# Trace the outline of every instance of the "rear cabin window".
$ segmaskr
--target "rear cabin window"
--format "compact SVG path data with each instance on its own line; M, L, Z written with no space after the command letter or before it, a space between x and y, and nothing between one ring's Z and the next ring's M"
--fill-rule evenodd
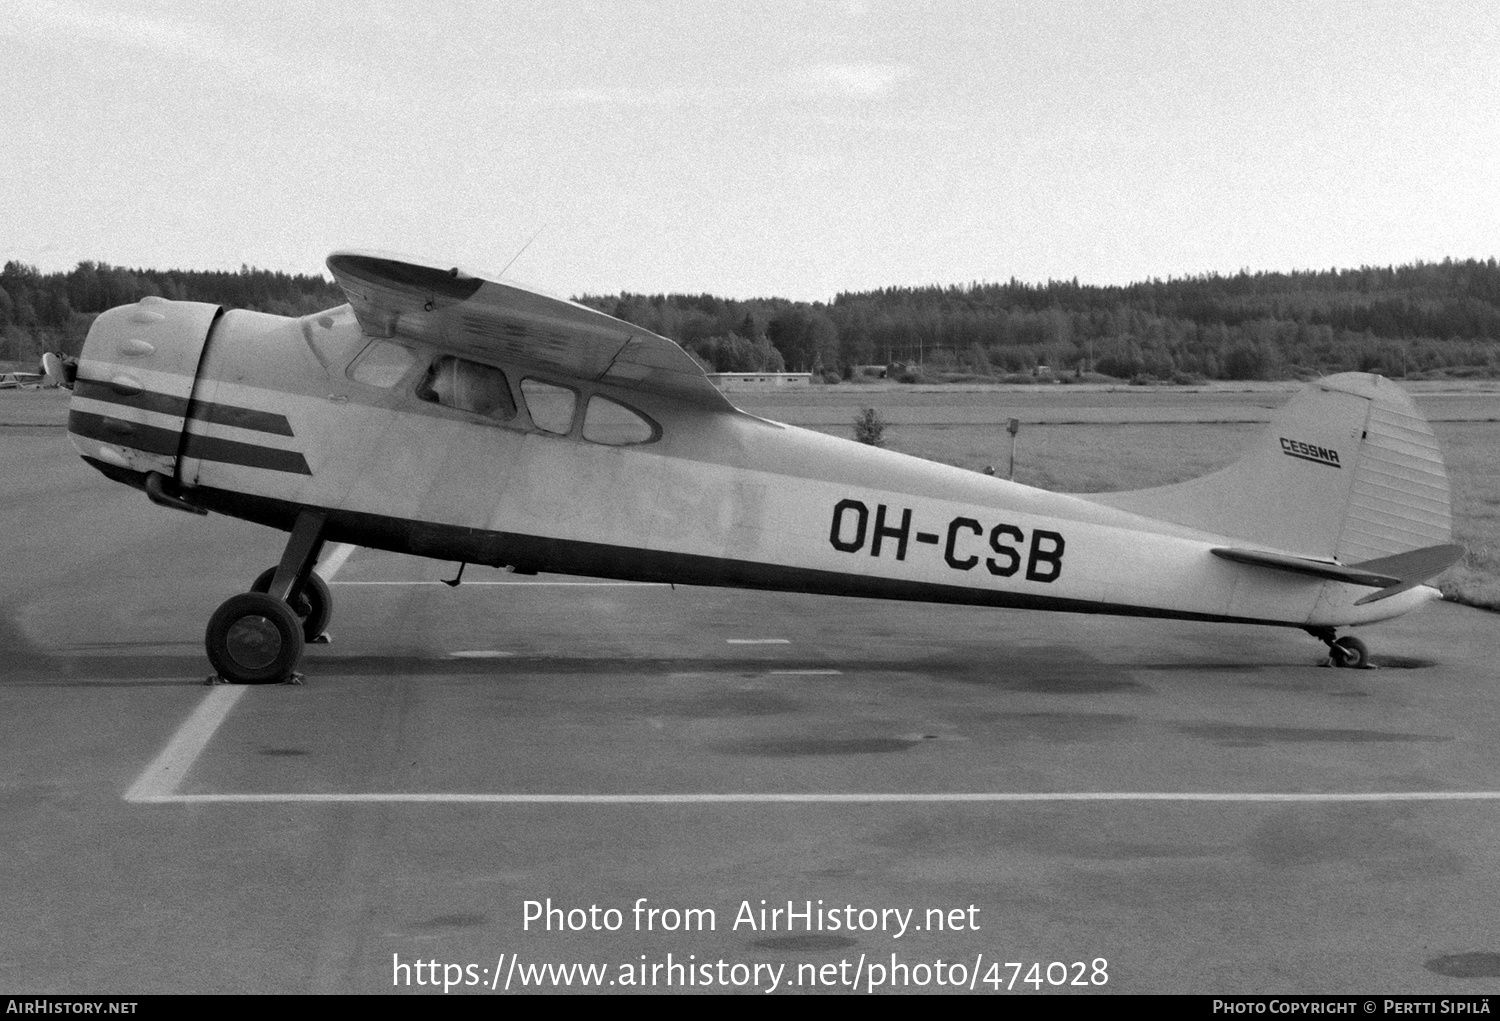
M416 390L417 396L426 401L500 421L508 421L516 415L516 408L507 379L499 368L445 355L434 362Z
M384 388L391 388L402 379L416 359L415 353L402 345L378 339L366 348L351 365L349 372L351 378L362 384Z
M539 429L561 435L570 432L577 402L577 394L571 389L528 378L521 381L522 394L533 422Z
M606 445L629 445L649 442L656 437L656 429L644 416L608 398L596 395L590 398L585 413L582 434L585 440Z

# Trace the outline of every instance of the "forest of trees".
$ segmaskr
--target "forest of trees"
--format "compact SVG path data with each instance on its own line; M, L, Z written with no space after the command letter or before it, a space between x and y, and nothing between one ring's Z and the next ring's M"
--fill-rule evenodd
M1030 378L1039 365L1060 376L1095 374L1129 380L1278 379L1349 370L1376 371L1395 378L1420 375L1500 376L1500 266L1491 259L1340 270L1200 276L1106 288L1067 281L894 288L837 295L830 304L768 299L734 300L703 294L584 296L580 302L672 339L719 371L815 371L830 381L850 376L859 365L900 363L904 380ZM77 353L94 314L149 293L289 315L305 314L342 303L343 295L330 280L242 267L238 273L123 269L85 261L70 272L47 274L12 260L0 274L0 360L34 360L43 349Z
M848 375L850 366L902 363L904 378L952 379L1027 376L1043 364L1057 374L1094 373L1122 379L1278 379L1357 369L1398 377L1435 373L1500 376L1500 266L1492 259L1351 270L1201 276L1112 287L1088 286L1076 281L907 288L840 294L829 304L773 300L731 301L708 295L585 297L583 303L668 336L723 371L808 370Z
M202 301L284 315L304 315L344 303L342 290L321 276L292 275L243 267L237 272L127 269L83 261L71 272L43 274L33 267L11 260L0 273L0 361L35 362L43 351L57 350L76 355L96 314L151 294L175 300Z

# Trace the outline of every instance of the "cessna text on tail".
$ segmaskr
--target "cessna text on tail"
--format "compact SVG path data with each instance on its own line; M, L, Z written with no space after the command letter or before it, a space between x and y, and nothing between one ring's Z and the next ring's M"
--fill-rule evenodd
M735 409L675 343L587 308L495 280L371 255L338 252L327 261L350 304L302 320L152 297L102 314L89 333L77 370L69 422L70 441L91 466L170 508L237 516L291 533L279 563L213 613L206 634L207 655L222 678L245 683L287 679L332 612L327 587L312 569L325 542L347 543L451 561L600 577L1036 609L1280 625L1304 629L1324 641L1340 665L1362 665L1366 647L1334 630L1401 615L1438 595L1425 583L1463 554L1451 544L1448 486L1434 436L1407 396L1382 377L1347 373L1313 383L1284 407L1245 458L1215 475L1159 489L1084 497L1054 493L760 419Z

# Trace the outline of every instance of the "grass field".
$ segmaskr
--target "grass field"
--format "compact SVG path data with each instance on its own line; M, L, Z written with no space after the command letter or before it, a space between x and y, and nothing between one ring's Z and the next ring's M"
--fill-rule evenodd
M1493 610L1500 610L1500 423L1463 422L1459 423L1435 423L1434 429L1441 443L1452 489L1454 528L1454 540L1469 548L1466 557L1442 577L1439 586L1447 597L1456 601Z
M1144 488L1186 480L1217 470L1236 459L1262 427L1255 424L1025 425L1017 438L1015 481L1054 491L1082 493ZM1438 423L1433 424L1441 445L1451 484L1455 541L1468 547L1467 556L1439 579L1438 586L1452 601L1500 611L1500 424L1480 422ZM990 464L1004 478L1009 460L1009 437L1001 426L907 426L887 426L884 433L887 448L979 472ZM820 430L849 438L851 430L829 427Z

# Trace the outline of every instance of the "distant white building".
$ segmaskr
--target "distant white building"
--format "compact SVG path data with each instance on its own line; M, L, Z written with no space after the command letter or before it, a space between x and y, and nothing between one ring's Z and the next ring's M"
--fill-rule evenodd
M709 380L720 389L754 389L802 387L810 385L812 376L810 372L793 373L789 372L761 372L759 373L706 373Z

